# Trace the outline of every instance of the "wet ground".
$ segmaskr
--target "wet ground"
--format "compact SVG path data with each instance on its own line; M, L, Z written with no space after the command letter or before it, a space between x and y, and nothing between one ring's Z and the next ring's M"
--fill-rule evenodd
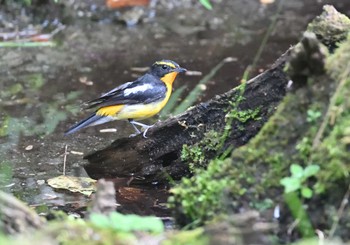
M36 12L33 6L25 11L12 7L22 15L11 15L8 11L0 10L2 33L18 25L18 28L26 28L30 24L36 26L48 20L48 30L53 30L62 24L66 27L56 36L57 46L53 47L18 48L0 48L0 96L0 146L1 158L0 162L1 188L13 193L21 199L45 213L46 205L69 211L83 209L87 199L80 195L54 190L48 186L45 180L62 174L65 149L67 144L66 175L86 176L82 166L84 162L82 155L106 146L119 137L124 137L132 133L132 127L125 122L116 122L80 131L79 133L65 137L63 134L66 129L90 113L79 109L83 102L92 99L124 82L132 80L143 73L135 71L135 67L147 67L157 60L165 58L174 60L191 71L200 71L204 76L217 64L226 57L235 57L237 61L226 64L207 85L200 100L207 100L234 87L239 83L246 68L252 63L272 20L278 12L279 1L265 6L256 0L242 1L212 1L214 8L211 12L195 1L159 1L155 8L143 7L130 8L123 10L107 10L102 2L74 2L71 6L55 4L40 6L43 10ZM350 2L342 0L310 1L294 0L296 1L284 1L274 29L251 76L270 66L284 51L297 42L308 22L320 13L324 4L332 4L341 12L350 15ZM131 213L169 215L164 205L167 198L165 187L150 187L136 188L127 185L128 180L115 180L117 189L117 199L121 205L120 210ZM184 96L194 87L202 76L180 76L175 83L175 89L186 85ZM101 133L99 130L105 128L118 128L116 133ZM44 7L50 11L44 15ZM154 122L157 118L147 121Z

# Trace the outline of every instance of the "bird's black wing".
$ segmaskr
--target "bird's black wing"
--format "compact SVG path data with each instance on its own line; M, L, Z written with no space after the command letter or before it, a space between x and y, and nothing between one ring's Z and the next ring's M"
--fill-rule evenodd
M166 85L159 79L150 74L146 74L135 81L123 84L104 94L100 97L91 101L87 102L87 108L102 107L115 105L128 104L137 104L142 103L147 104L156 101L160 100L165 97L167 90Z

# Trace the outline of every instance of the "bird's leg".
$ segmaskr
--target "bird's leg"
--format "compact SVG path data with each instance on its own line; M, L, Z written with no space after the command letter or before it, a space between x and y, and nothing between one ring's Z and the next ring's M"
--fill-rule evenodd
M132 134L128 137L132 137L135 136L139 134L141 134L141 132L136 126L134 123L135 121L132 119L128 119L128 121L133 127L136 132L135 134Z
M146 138L147 138L146 136L148 129L154 126L155 125L148 125L138 122L137 122L132 119L127 120L132 124L134 128L137 132L138 133L140 134L141 133L139 129L137 129L137 127L135 125L141 126L144 130L145 129L143 133L143 137Z

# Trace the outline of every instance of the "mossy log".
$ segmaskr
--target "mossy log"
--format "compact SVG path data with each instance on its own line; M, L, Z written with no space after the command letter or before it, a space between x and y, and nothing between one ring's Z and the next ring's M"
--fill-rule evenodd
M118 139L106 148L85 156L89 163L84 167L91 178L104 178L134 176L136 180L147 182L159 181L164 180L167 175L177 179L189 173L188 165L183 163L181 159L181 153L184 144L190 146L202 141L207 137L212 137L208 132L218 132L222 134L226 131L226 136L222 136L222 147L214 149L208 149L206 159L210 159L215 155L219 154L229 147L238 147L248 142L250 138L256 135L264 124L273 113L286 93L288 79L283 71L284 63L288 55L288 52L270 69L237 88L233 89L206 102L197 105L182 114L159 123L149 130L145 139L140 135L136 137ZM231 125L227 122L231 114L232 120ZM208 139L207 141L219 139Z
M206 166L209 160L221 154L229 147L234 149L247 143L252 137L256 135L275 110L286 94L289 79L283 71L286 60L290 59L292 48L276 61L272 68L252 79L245 84L233 89L206 102L199 104L182 114L159 123L148 131L146 139L141 136L118 139L106 148L90 154L84 157L90 162L84 167L91 178L110 178L132 176L136 179L132 182L157 182L165 180L169 176L173 179L178 179L189 174L189 163L200 163L200 166L194 164L194 168ZM348 21L331 6L326 6L323 14L317 18L309 26L309 30L314 32L319 39L330 48L334 48L337 42L346 38L346 31L349 26ZM306 38L303 43L294 49L303 48L305 52L294 52L292 59L296 61L291 67L296 71L290 71L291 77L297 81L306 82L301 78L307 78L307 73L313 72L320 66L312 67L321 58L310 55L317 53L312 43L307 43L312 39ZM188 149L184 160L184 146ZM201 155L200 159L195 159L197 155ZM294 84L295 89L299 84Z
M303 219L310 223L311 228L307 228L304 222L299 221L293 234L286 232L297 218L290 215L290 211L281 204L280 209L282 216L279 220L279 234L288 234L287 239L294 239L301 234L305 236L313 235L316 228L322 226L327 237L338 236L349 241L348 227L350 222L349 212L342 210L344 201L348 199L350 184L349 180L350 130L350 20L330 6L325 6L323 14L312 22L300 43L292 49L286 70L293 80L291 90L285 97L274 114L255 137L242 147L235 149L229 159L212 161L205 170L198 170L192 178L185 178L173 189L170 203L174 210L174 216L179 224L186 225L194 221L201 224L221 214L243 209L247 207L258 209L269 209L272 213L277 203L284 203L295 205L296 202L288 203L280 180L293 176L291 164L299 165L301 169L316 164L320 169L315 176L299 184L312 189L310 200L302 200L308 217ZM302 190L298 189L292 192L295 196L302 195ZM323 25L323 33L319 32L318 22ZM328 35L336 30L339 35ZM337 215L328 210L339 210Z

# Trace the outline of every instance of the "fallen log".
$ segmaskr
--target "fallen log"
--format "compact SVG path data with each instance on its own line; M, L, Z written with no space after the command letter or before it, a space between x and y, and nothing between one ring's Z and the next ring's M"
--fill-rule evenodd
M288 79L283 71L284 64L289 54L289 51L276 62L274 66L246 83L206 102L201 103L181 114L156 124L147 134L148 138L144 138L140 135L135 137L118 139L104 149L91 153L84 157L89 163L84 167L90 177L97 179L102 178L127 177L135 176L133 183L140 182L155 182L163 181L170 176L173 180L189 174L189 166L181 160L181 153L184 145L189 146L210 140L215 140L220 134L220 147L213 147L216 149L204 149L207 161L223 152L229 147L236 148L248 142L252 137L256 135L264 124L273 113L286 93ZM215 136L209 132L219 132Z

